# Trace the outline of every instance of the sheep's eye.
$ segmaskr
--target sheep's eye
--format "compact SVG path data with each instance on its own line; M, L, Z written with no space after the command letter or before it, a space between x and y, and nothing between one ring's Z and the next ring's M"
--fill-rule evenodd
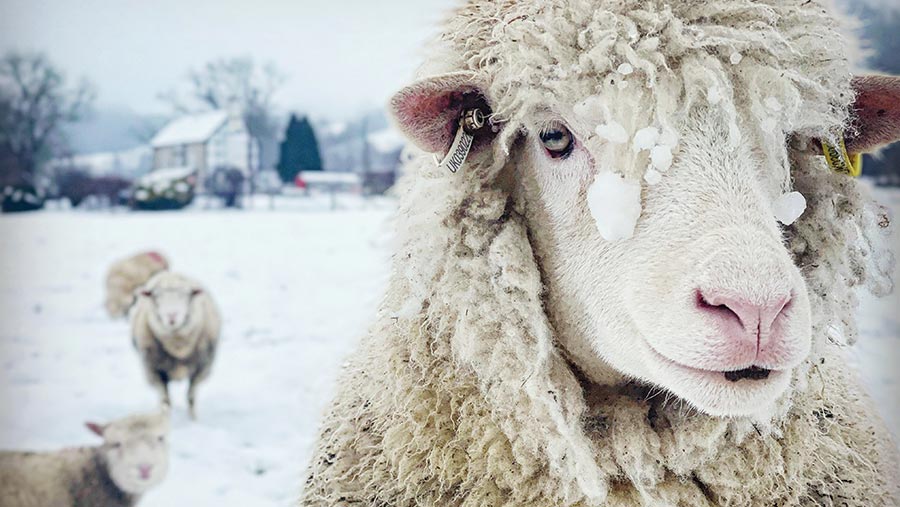
M157 440L161 443L165 441L165 437L163 436L158 436Z
M558 123L554 123L540 131L540 138L543 145L546 150L551 157L556 158L565 157L570 154L574 146L574 137L568 129L563 125Z
M122 444L119 442L114 442L110 444L113 449L117 449L121 448Z

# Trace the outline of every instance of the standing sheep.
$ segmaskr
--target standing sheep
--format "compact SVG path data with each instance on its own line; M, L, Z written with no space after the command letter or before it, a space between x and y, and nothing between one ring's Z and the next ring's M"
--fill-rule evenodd
M893 260L881 241L890 220L855 180L826 166L823 148L835 169L853 170L840 145L857 154L900 138L900 80L884 77L851 78L842 37L827 5L818 0L521 0L470 0L451 15L418 81L397 94L390 104L396 123L417 147L405 168L393 274L375 323L342 374L335 400L324 419L299 504L304 506L459 507L492 506L889 506L898 502L897 450L845 359L846 348L855 340L855 289L888 293Z
M138 292L138 298L130 315L133 343L140 356L149 382L160 391L161 401L167 406L170 402L168 387L170 381L188 379L189 383L187 398L191 418L196 418L195 407L196 387L210 374L217 347L221 324L220 315L210 295L196 282L182 275L170 272L161 272L151 278Z
M160 413L130 416L102 425L87 422L87 427L105 440L101 446L64 449L52 452L30 452L0 451L0 504L4 507L130 507L136 505L143 494L163 481L168 471L168 445L169 421L168 412L164 410Z
M169 262L164 256L154 250L136 254L116 262L109 268L106 278L106 296L105 307L110 317L116 318L125 316L135 300L134 294L136 289L142 285L154 274L169 269Z

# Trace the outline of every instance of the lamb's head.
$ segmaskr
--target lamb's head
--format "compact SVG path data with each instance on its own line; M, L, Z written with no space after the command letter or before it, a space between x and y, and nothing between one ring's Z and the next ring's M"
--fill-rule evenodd
M204 291L197 283L181 275L166 271L153 276L138 292L138 296L149 299L152 303L153 312L150 318L150 324L154 330L166 334L172 333L182 328L187 324L196 302L196 297Z
M822 157L811 154L808 147L847 131L849 148L857 152L900 137L899 102L874 100L894 124L876 134L864 123L850 125L851 117L866 119L872 107L860 99L852 116L852 99L900 94L900 82L884 78L851 80L835 24L816 3L797 0L754 4L689 2L536 2L523 7L475 2L457 13L445 35L448 52L460 55L453 72L421 81L400 92L391 103L399 126L425 151L447 151L461 111L477 107L493 113L493 127L476 130L469 170L478 175L496 173L495 184L507 187L527 220L531 241L546 284L547 307L560 343L572 361L596 382L615 382L635 378L668 391L711 415L734 416L767 412L789 387L794 369L806 359L811 347L811 303L804 277L786 243L788 225L802 209L790 209L792 170L819 165L827 177Z
M157 413L132 415L103 425L90 422L86 423L87 428L104 439L101 449L101 455L112 480L121 490L131 494L141 494L162 482L168 471L168 450L169 416L167 408Z

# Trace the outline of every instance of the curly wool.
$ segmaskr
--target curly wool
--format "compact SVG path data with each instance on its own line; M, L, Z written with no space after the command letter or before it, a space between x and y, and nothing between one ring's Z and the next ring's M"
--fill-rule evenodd
M847 64L838 45L822 42L840 39L834 20L815 1L742 2L469 2L452 16L423 73L470 71L502 123L493 152L479 154L452 180L417 151L407 163L397 224L399 235L391 281L374 326L343 372L335 401L325 418L300 505L495 506L895 505L897 481L894 448L845 363L840 347L854 337L852 291L861 286L881 293L888 288L889 267L877 232L886 221L856 182L830 174L819 157L788 153L782 135L788 131L811 137L829 137L850 123L846 111L852 99ZM643 385L591 387L559 352L543 306L541 277L528 236L528 227L501 180L515 141L534 109L563 96L596 122L620 121L630 134L650 124L677 133L678 116L708 97L715 85L723 113L731 120L732 142L742 143L740 125L768 141L770 159L785 168L785 188L791 183L808 198L808 212L787 231L789 243L807 278L814 308L816 344L808 362L798 370L792 392L768 424L705 416ZM613 147L606 155L637 171L646 167L631 150ZM620 64L629 63L636 71L620 89ZM783 106L777 116L763 107L770 96ZM778 118L775 126L762 124L762 116ZM734 53L743 55L739 65L730 63ZM825 339L836 328L841 339Z

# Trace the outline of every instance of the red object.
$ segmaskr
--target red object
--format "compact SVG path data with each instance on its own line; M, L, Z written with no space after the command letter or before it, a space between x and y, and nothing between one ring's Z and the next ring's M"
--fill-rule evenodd
M302 179L300 175L298 174L295 178L294 182L295 186L302 189L306 189L308 187L307 186L306 182Z

